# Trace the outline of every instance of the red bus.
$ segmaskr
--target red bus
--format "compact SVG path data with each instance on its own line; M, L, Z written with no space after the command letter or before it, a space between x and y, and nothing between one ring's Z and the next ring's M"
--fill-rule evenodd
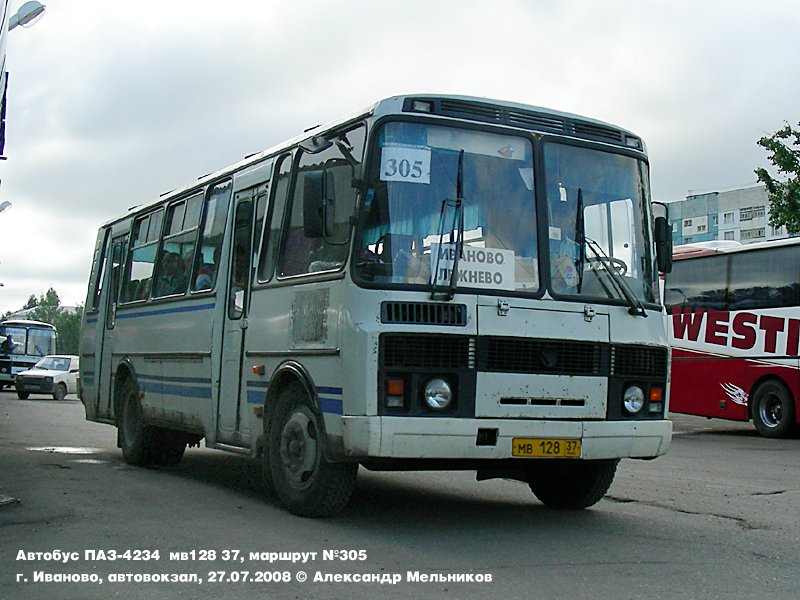
M672 354L670 408L673 412L741 421L752 420L758 432L765 437L786 437L795 433L798 426L800 386L800 238L789 239L744 245L720 243L692 244L675 248L673 269L665 278L664 296Z

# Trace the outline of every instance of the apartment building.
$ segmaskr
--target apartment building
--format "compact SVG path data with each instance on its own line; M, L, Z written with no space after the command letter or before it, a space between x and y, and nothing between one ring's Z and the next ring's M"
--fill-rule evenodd
M769 203L765 186L757 185L751 187L715 192L688 195L685 200L668 203L670 220L673 230L674 245L716 240L728 240L746 243L789 237L784 227L774 228L769 225Z

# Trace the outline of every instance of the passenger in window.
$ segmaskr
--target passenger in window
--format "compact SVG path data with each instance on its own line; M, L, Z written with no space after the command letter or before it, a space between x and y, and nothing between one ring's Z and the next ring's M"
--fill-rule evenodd
M196 291L208 290L212 288L214 283L217 266L219 263L220 252L221 248L218 246L214 248L212 263L204 263L199 266L195 280L193 289Z
M176 288L180 285L181 267L181 261L178 254L172 252L168 252L163 255L162 259L160 272L156 288L156 296L166 296L176 293Z
M299 227L289 234L284 249L282 275L287 276L309 273L309 266L313 259L315 261L322 245L322 238L310 238L306 236L303 228Z

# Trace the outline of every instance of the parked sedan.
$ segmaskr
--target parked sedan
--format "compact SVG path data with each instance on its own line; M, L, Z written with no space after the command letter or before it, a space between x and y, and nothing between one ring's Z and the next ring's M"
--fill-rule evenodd
M50 394L57 400L63 400L67 394L77 393L77 379L79 368L79 357L68 355L50 355L42 358L33 368L19 373L14 380L19 399L27 399L30 394Z

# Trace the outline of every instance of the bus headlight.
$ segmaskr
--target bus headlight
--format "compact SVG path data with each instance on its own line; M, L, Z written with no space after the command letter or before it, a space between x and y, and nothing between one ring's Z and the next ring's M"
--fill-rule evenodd
M645 397L643 390L634 384L626 389L623 398L623 406L626 412L632 415L637 414L644 407Z
M435 411L440 411L446 409L451 403L453 396L451 387L446 380L437 377L431 379L425 384L424 391L424 399L429 408Z

